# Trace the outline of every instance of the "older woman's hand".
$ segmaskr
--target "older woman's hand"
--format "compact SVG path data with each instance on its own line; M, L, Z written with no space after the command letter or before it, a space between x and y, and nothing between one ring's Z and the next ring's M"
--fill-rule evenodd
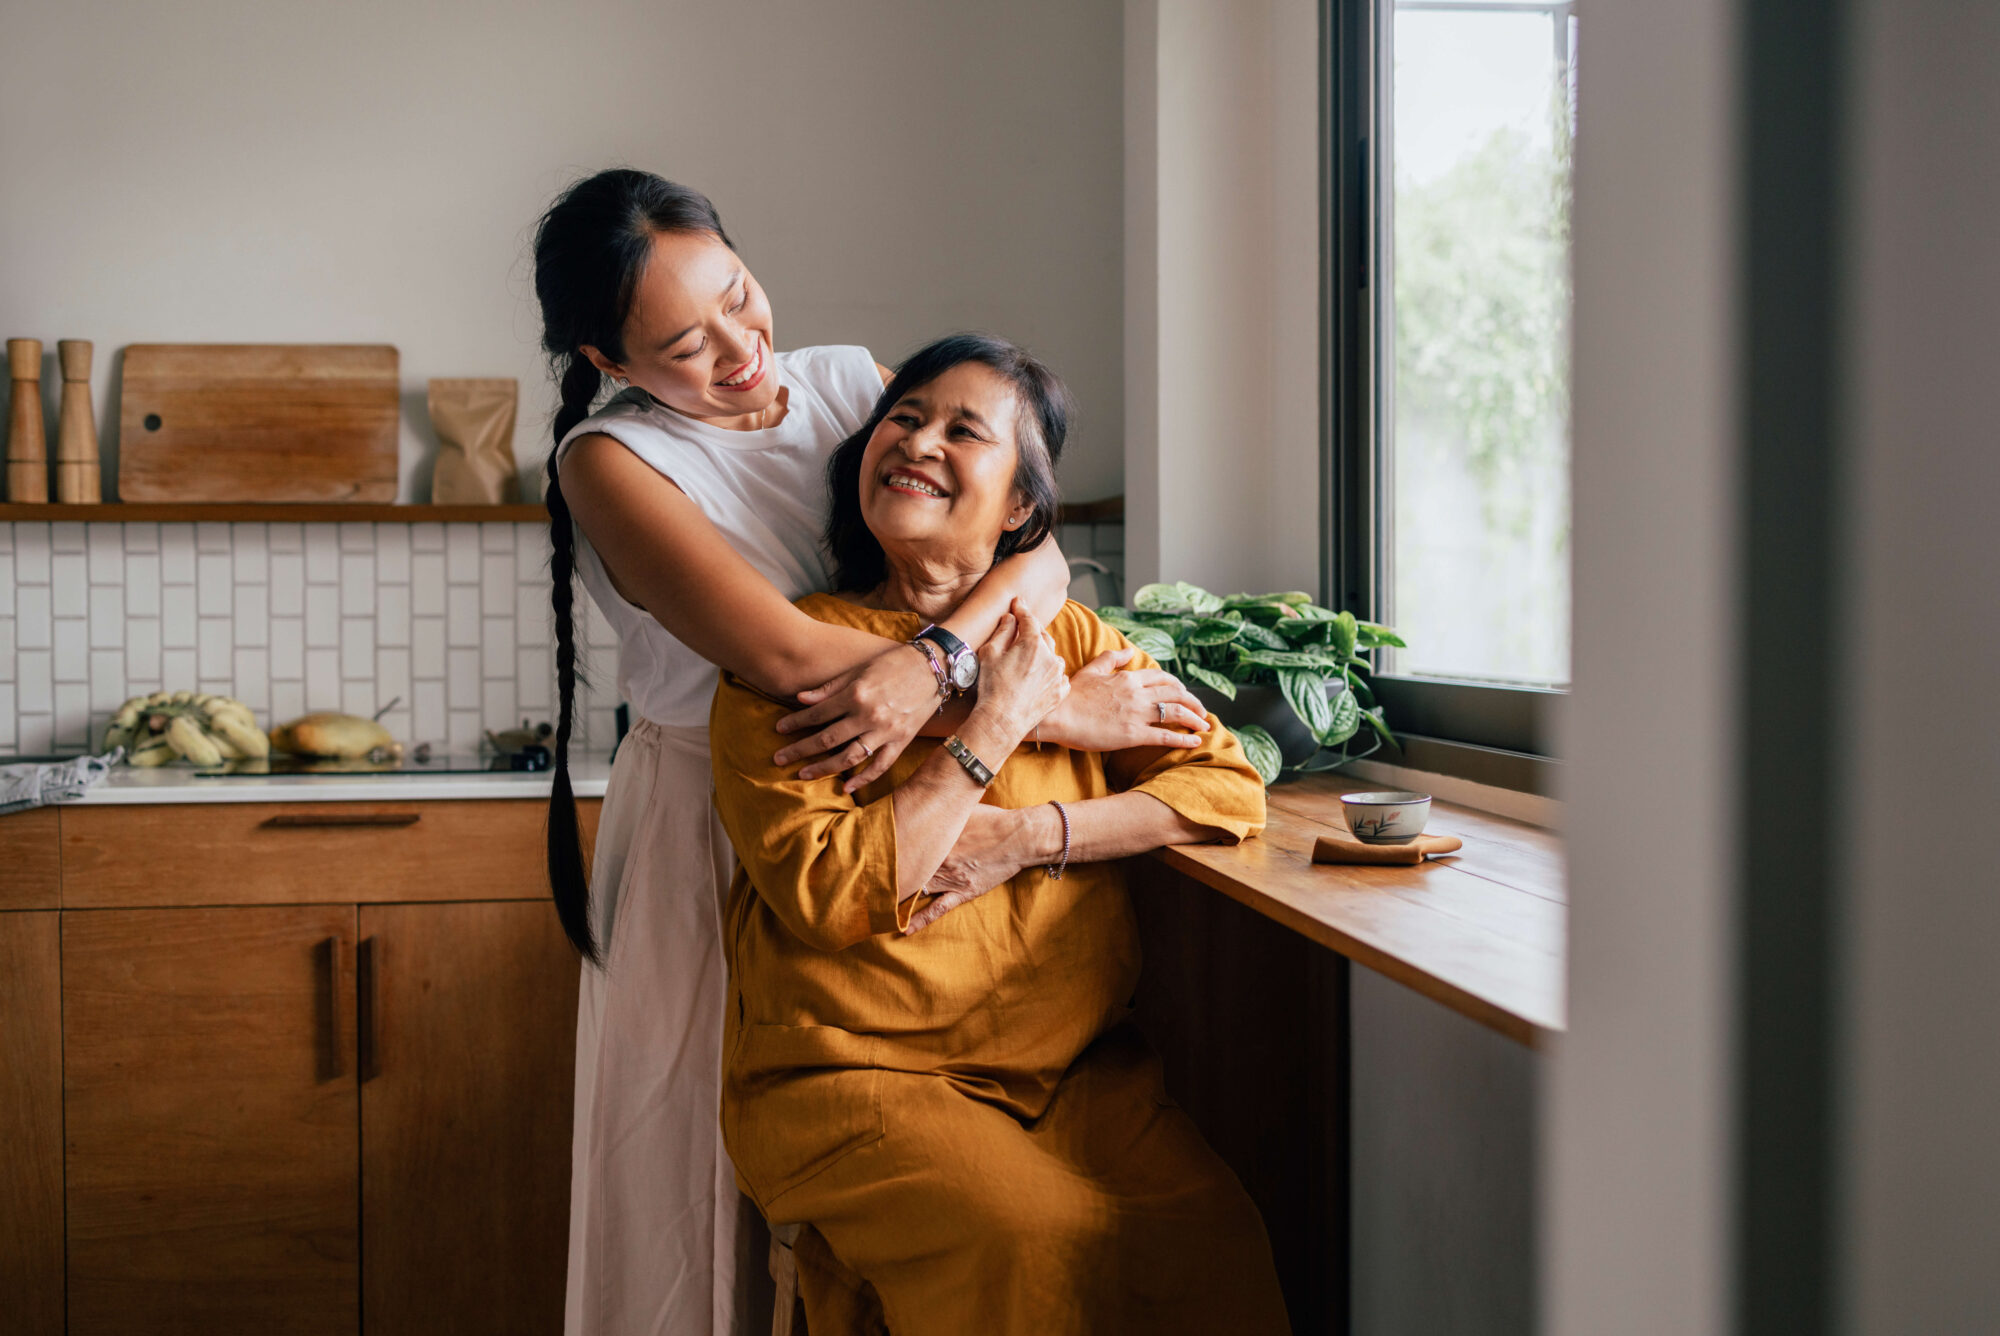
M1018 747L1031 728L1055 708L1069 692L1065 663L1056 653L1033 615L1018 598L987 643L978 650L980 669L977 702L959 733L970 743L976 734L997 762Z
M1038 727L1033 737L1038 741L1055 743L1077 750L1103 752L1154 746L1190 748L1200 745L1199 734L1210 731L1204 706L1176 676L1159 669L1123 670L1138 651L1130 646L1101 654L1072 676L1070 694Z
M1047 862L1060 848L1060 819L1049 804L1023 810L1011 810L983 804L973 810L955 845L923 889L932 898L913 913L905 932L916 933L954 909L1011 880L1025 868Z

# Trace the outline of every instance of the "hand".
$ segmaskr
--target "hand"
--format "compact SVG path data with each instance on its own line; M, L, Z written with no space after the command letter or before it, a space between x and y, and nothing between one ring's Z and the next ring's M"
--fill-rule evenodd
M1130 646L1101 654L1072 676L1070 695L1039 724L1039 739L1082 751L1105 752L1137 747L1195 748L1210 728L1204 705L1174 675L1158 669L1122 670L1139 651Z
M1047 803L1037 808L1010 810L982 804L973 809L955 845L923 889L935 898L913 914L904 932L912 935L958 907L1011 880L1025 868L1046 862L1051 855L1044 857L1047 832L1039 828L1060 821ZM1059 826L1053 838L1060 841Z
M1024 603L1016 598L1009 613L1003 615L992 637L978 651L980 666L977 704L959 732L970 744L975 736L992 750L996 762L1015 749L1033 726L1063 700L1069 689L1066 666Z
M776 726L780 733L807 733L775 753L774 763L783 768L808 760L799 773L800 779L811 780L860 767L842 786L850 794L886 773L927 719L936 712L939 702L935 676L923 652L905 644L889 647L867 663L797 697L806 708L782 718Z

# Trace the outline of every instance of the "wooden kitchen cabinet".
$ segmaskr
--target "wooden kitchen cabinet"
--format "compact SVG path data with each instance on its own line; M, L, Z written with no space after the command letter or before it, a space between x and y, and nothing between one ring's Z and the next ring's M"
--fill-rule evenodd
M368 906L360 909L362 1033L362 1225L365 1329L372 1336L559 1332L563 1321L578 960L546 902L514 902Z
M63 923L64 1093L67 1139L69 1331L77 1336L234 1332L353 1333L358 1327L360 1290L358 1221L359 1127L353 1027L355 910L352 905L72 912Z
M560 931L542 878L540 802L186 804L62 809L58 826L18 827L16 905L50 903L51 911L0 911L0 1329L33 1333L494 1333L560 1330L565 1269L577 962ZM602 804L580 803L588 841Z
M22 1336L56 1336L63 1324L63 1206L61 990L58 913L50 912L0 912L0 1297L6 1329Z

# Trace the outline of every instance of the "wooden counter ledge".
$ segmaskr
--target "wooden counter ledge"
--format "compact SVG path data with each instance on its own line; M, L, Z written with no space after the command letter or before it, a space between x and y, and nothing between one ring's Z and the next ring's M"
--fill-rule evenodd
M1563 852L1559 836L1535 827L1441 801L1435 802L1426 832L1458 836L1465 842L1461 853L1411 868L1312 865L1310 853L1318 835L1344 830L1338 795L1379 786L1320 774L1283 782L1269 791L1269 821L1262 837L1237 846L1179 846L1150 855L1318 943L1531 1047L1564 1028L1566 915Z

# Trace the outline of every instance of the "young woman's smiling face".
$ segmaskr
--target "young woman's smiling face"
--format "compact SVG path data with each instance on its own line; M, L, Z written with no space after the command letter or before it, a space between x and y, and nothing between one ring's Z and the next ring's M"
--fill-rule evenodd
M1017 486L1019 398L1013 385L994 370L978 362L965 362L905 395L878 424L866 445L861 470L861 506L865 523L887 552L955 562L977 570L990 563L1001 534L1026 522L1033 509Z
M595 347L582 350L602 373L630 381L681 414L728 423L762 413L771 407L780 389L772 358L772 314L765 293L734 251L710 233L664 232L655 236L623 329L624 361L613 362Z

